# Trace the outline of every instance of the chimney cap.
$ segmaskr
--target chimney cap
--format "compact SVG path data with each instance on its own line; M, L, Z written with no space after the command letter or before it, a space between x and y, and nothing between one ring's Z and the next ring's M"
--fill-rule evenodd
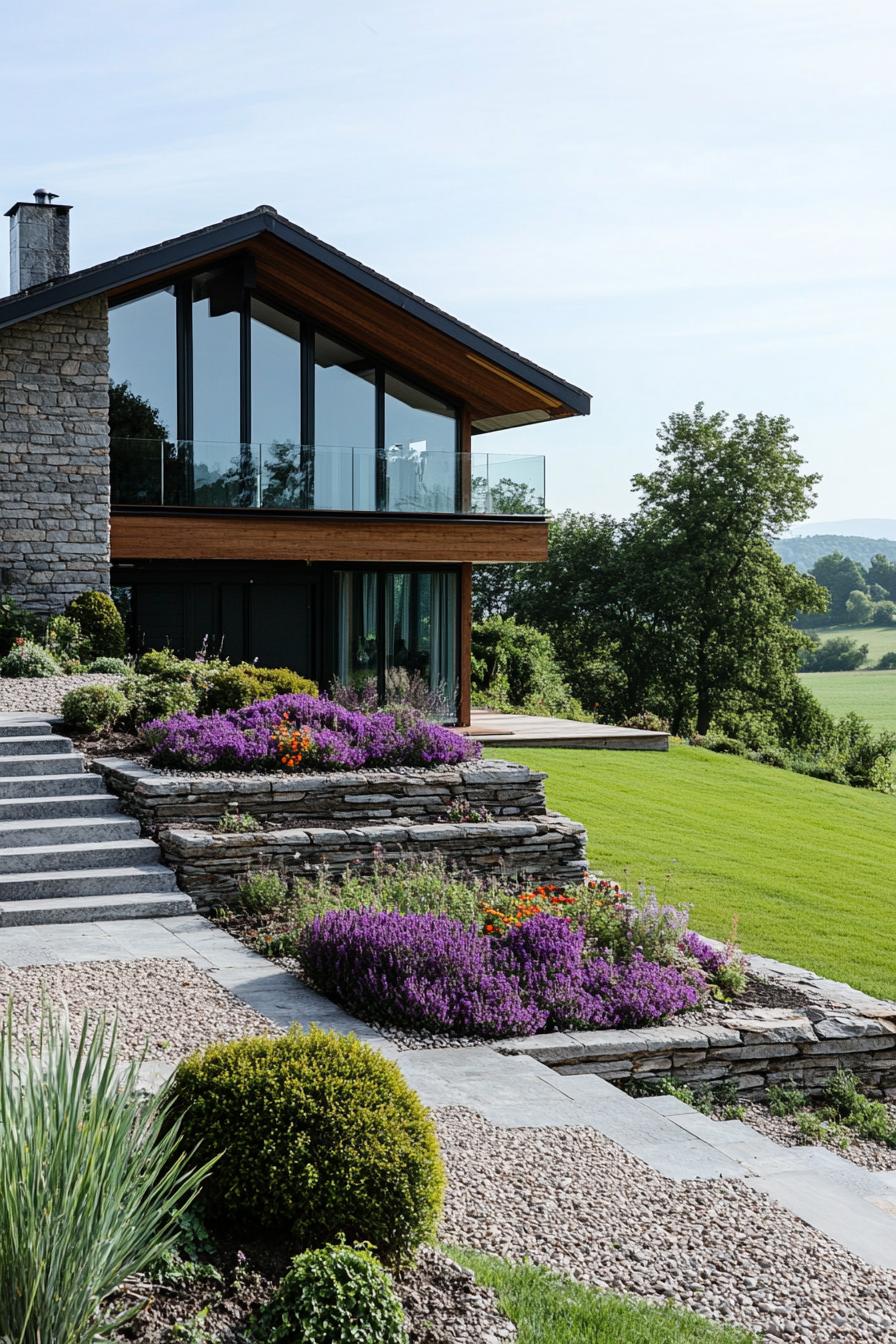
M58 194L50 192L45 189L35 189L32 201L17 201L10 209L5 212L6 217L13 217L23 207L32 207L36 205L42 207L50 207L57 211L69 212L73 207L62 204L55 204L58 199Z

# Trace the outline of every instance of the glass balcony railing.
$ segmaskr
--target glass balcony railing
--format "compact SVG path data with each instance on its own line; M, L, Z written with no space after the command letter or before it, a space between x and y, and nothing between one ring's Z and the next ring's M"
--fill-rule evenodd
M545 511L544 457L491 453L459 454L412 445L390 447L381 452L367 447L300 446L292 443L228 444L111 438L111 496L113 505L182 506L218 508L314 510L493 515L543 515Z

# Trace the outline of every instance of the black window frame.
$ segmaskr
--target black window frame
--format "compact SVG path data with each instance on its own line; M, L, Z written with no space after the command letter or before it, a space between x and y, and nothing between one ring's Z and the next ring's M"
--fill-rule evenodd
M240 317L240 423L241 445L251 445L251 301L254 296L300 324L300 451L307 498L313 500L315 353L315 339L318 334L357 350L359 356L369 359L374 370L375 406L375 442L370 446L376 454L376 511L386 510L385 382L389 374L441 401L454 412L454 451L456 460L455 513L461 512L463 457L461 440L464 404L401 365L385 359L370 347L314 318L253 283L251 264L239 257L218 267L207 266L180 277L172 284L149 283L118 301L128 303L163 289L173 289L176 302L177 438L192 458L193 426L193 288L196 277L219 269L224 277L236 267L243 267L241 297L236 309Z

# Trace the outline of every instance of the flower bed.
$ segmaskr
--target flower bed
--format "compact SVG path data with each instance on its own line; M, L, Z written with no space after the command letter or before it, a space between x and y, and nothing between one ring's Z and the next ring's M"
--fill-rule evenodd
M305 981L369 1023L411 1031L486 1039L529 1036L549 1030L644 1027L699 1007L713 994L736 988L741 956L730 948L705 968L698 957L713 950L687 931L687 910L660 903L648 892L636 899L612 883L593 878L564 890L548 885L514 895L502 892L497 882L448 881L449 874L430 863L405 862L391 868L381 866L370 877L350 871L336 884L327 873L297 883L288 896L282 884L270 907L260 909L251 883L246 886L246 908L271 921L253 944L270 955L294 958Z
M200 716L186 711L145 724L140 733L155 766L193 770L266 771L308 771L351 770L374 767L453 765L480 756L480 744L422 718L416 711L374 712L351 711L329 700L302 694L288 694L257 702L247 708Z

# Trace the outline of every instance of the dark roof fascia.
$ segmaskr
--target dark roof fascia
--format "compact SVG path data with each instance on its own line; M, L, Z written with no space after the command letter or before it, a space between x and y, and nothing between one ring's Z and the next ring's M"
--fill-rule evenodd
M577 415L590 414L590 395L480 333L269 210L255 211L54 281L32 290L0 300L0 329L77 302L205 258L210 254L239 246L267 232L497 365L501 369L561 402Z

